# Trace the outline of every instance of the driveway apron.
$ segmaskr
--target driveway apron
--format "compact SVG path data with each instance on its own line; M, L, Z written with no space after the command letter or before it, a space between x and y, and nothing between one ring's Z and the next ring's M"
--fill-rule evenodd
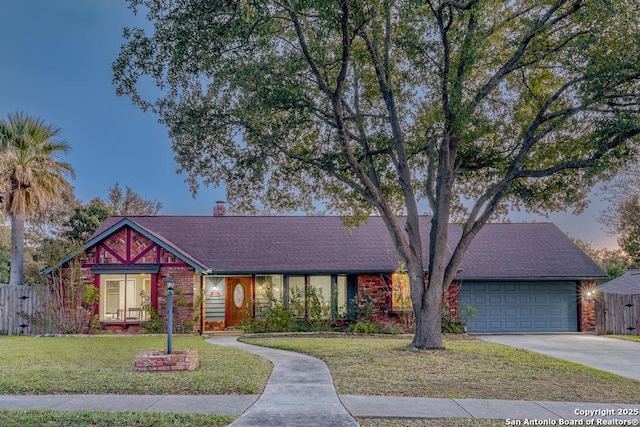
M210 343L239 349L263 356L273 363L273 370L263 393L255 403L231 425L235 427L254 426L268 427L301 426L359 426L339 400L329 371L325 363L315 358L297 353L255 346L238 342L236 336L222 336L208 339Z
M599 336L583 334L537 334L525 335L513 334L511 335L477 335L477 338L491 342L528 350L565 360L574 362L636 380L640 380L640 365L637 361L640 354L640 343Z

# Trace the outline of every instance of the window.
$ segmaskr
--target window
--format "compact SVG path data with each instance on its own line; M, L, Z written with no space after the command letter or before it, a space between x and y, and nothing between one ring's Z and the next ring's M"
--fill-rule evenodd
M300 317L305 316L306 310L306 301L307 297L306 292L305 276L289 276L288 281L289 290L288 301L288 306L293 315Z
M225 278L218 276L209 276L205 278L205 321L224 321L225 317Z
M309 276L310 282L310 296L309 306L311 317L318 317L327 318L331 317L332 311L332 301L331 276Z
M255 275L255 295L256 315L260 315L262 311L273 306L275 304L283 305L282 297L283 289L282 276L278 275Z
M348 311L347 290L347 277L344 275L338 275L337 278L337 287L336 291L337 295L337 314L340 316L346 316Z
M394 310L412 310L412 304L410 294L410 287L408 273L393 273L391 277L392 287L392 306Z
M135 322L147 319L147 314L144 308L150 303L151 287L151 276L148 274L105 274L100 276L100 298L101 302L100 307L100 319L103 321L126 321Z
M288 307L292 314L299 317L305 316L309 316L313 318L333 318L346 315L348 307L347 294L347 276L343 275L310 275L306 276L287 276L288 290ZM257 284L260 276L256 276L256 282ZM258 299L258 293L256 293L256 299Z

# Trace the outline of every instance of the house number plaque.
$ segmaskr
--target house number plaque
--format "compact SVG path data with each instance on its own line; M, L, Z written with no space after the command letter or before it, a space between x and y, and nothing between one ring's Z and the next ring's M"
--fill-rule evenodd
M237 283L234 288L233 295L234 305L235 303L236 308L242 308L244 303L245 294L243 285L241 283Z

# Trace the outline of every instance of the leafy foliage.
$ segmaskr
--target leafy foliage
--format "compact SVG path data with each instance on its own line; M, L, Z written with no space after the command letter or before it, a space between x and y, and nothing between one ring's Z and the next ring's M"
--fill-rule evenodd
M632 262L627 254L623 251L619 249L596 248L587 242L577 239L573 239L575 243L601 267L611 278L615 278L621 276L628 268L632 266Z
M162 210L162 203L154 200L146 199L132 190L129 186L125 186L124 194L118 182L116 182L109 190L108 196L106 200L97 200L104 203L110 214L123 216L132 215L156 215Z
M634 0L605 1L595 0L480 0L428 2L363 0L284 1L129 0L133 10L144 9L154 28L149 35L142 29L124 29L125 43L113 66L117 94L130 96L134 103L156 112L169 131L176 157L191 186L226 183L230 205L246 211L264 206L276 210L313 211L313 201L322 201L329 211L349 217L345 222L354 227L373 212L382 216L409 275L416 322L415 348L442 348L439 325L443 288L451 283L469 245L485 223L511 206L542 213L555 209L584 209L586 193L599 180L610 177L636 154L640 123L640 27L640 5ZM420 200L429 202L433 216L429 238L429 266L422 266L423 239L418 222ZM160 99L144 99L138 90L139 81L150 78L164 93ZM463 225L459 241L448 250L448 224L453 217Z
M0 120L0 192L3 196L2 210L9 215L11 222L11 259L10 284L24 284L24 228L27 215L43 216L46 210L62 200L64 194L71 192L71 187L64 177L69 176L74 177L74 170L70 164L61 160L61 156L68 153L70 147L67 142L60 138L60 129L46 123L41 119L29 116L22 112L10 113L7 120Z
M107 219L111 212L102 199L93 199L88 204L75 206L68 220L63 224L66 229L63 233L64 237L70 240L78 242L83 242L87 240L103 222Z
M640 195L640 164L636 161L622 170L615 180L603 186L604 199L607 203L608 209L600 214L599 221L605 225L610 233L618 236L618 242L620 246L632 260L634 266L640 265L640 207L638 199Z
M618 207L618 232L620 236L618 242L621 248L632 258L634 265L640 265L640 195L634 195Z

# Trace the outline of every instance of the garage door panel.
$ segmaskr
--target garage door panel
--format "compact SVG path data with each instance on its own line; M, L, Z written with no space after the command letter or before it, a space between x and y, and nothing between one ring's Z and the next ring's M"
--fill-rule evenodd
M480 283L463 283L460 292L460 301L461 309L470 304L479 311L468 326L469 332L484 332L551 331L555 332L564 331L577 331L577 301L576 284L572 282L554 282L508 283L504 282Z
M524 304L528 305L531 304L531 296L529 295L520 295L518 298L520 304Z

